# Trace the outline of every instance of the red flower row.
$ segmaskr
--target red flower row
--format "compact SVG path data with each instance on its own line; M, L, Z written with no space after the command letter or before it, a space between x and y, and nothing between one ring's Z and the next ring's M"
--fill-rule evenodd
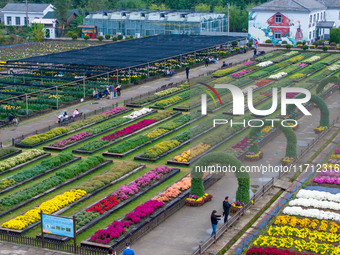
M87 209L85 210L88 212L98 213L102 214L110 209L114 206L118 204L118 200L114 196L110 196L105 199L103 199L99 202Z
M249 255L307 255L306 253L290 252L292 251L281 249L279 249L275 247L264 247L266 248L260 247L252 247L252 248L248 250L246 254ZM312 253L311 255L313 255Z

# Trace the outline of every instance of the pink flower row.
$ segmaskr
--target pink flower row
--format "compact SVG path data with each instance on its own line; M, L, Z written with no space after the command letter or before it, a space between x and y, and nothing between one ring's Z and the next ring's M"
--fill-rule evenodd
M340 154L340 148L336 148L335 150L335 154Z
M125 215L124 219L119 221L115 221L106 229L96 231L94 235L89 239L92 241L98 243L102 243L107 244L113 239L117 239L126 232L126 228L132 227L131 225L139 223L142 219L152 214L156 210L164 205L164 203L156 200L150 200L135 208L135 210Z
M83 139L84 138L92 135L92 133L84 131L77 134L71 136L67 138L49 145L50 146L55 147L59 147L57 148L63 147L69 144L71 144L75 142Z
M155 122L156 122L156 120L152 120L146 119L134 124L110 134L101 138L105 141L110 141L115 140L120 137L125 135L133 133L133 132L141 129Z
M307 64L303 62L296 64L296 66L303 67L307 66Z
M336 184L340 185L340 178L332 177L315 177L312 181L320 184L325 183L332 184Z
M112 196L116 197L116 198L121 200L125 200L129 198L129 196L133 195L137 193L143 188L148 185L152 182L160 179L166 174L172 171L174 169L173 168L166 166L160 166L162 167L157 167L149 171L149 172L138 178L133 182L127 185L123 185L120 189L112 194Z
M256 62L254 61L247 61L240 64L243 65L247 66L252 64Z
M243 70L236 73L233 73L231 76L235 78L235 77L239 77L246 74L252 72L249 70Z
M112 109L111 109L101 113L99 113L99 115L103 115L110 116L120 112L129 108L124 107L117 107Z

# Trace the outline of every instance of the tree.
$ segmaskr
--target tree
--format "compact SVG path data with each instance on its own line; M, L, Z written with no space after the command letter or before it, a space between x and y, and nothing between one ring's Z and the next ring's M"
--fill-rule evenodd
M166 10L170 8L168 7L163 3L159 5L153 3L153 5L152 3L149 7L149 9L153 9Z
M72 0L54 0L53 6L54 5L53 10L54 8L56 18L58 19L59 24L61 24L62 28L63 29L64 29L67 22L69 11L71 9L72 5Z
M145 2L142 0L119 0L117 4L117 7L120 8L127 8L125 9L131 8L136 9L145 8L146 6Z
M32 24L32 31L34 39L34 40L38 42L43 40L44 38L45 33L45 29L43 24Z
M330 32L330 42L340 43L340 28L332 28Z
M91 38L90 37L90 36L86 34L85 33L84 38L86 41Z
M87 9L85 10L91 11L100 10L104 10L108 8L109 4L108 0L88 0L88 3L85 8Z
M195 6L195 11L210 11L210 7L211 9L210 5L204 4L205 3L200 3L200 4Z

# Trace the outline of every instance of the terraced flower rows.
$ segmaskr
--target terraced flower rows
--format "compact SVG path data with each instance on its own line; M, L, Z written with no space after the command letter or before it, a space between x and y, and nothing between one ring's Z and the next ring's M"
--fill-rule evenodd
M17 146L24 147L20 153L14 148L0 152L5 157L11 153L19 153L0 160L2 169L0 184L0 221L3 230L18 231L24 235L34 237L40 233L37 211L42 209L46 212L68 217L77 215L78 241L88 244L109 244L114 240L127 234L131 228L162 208L167 208L167 205L190 187L189 164L208 152L229 149L247 136L249 130L237 126L227 129L223 126L213 127L211 118L229 118L226 114L231 108L229 91L219 90L223 104L219 105L212 100L208 101L208 110L212 113L203 117L199 111L200 96L194 93L204 93L205 86L197 84L203 82L210 85L227 82L242 88L253 87L256 108L266 107L270 100L271 88L289 86L309 88L315 92L315 77L333 75L338 72L339 55L334 54L302 52L287 53L277 52L252 62L246 62L234 69L218 73L219 78L209 77L202 77L176 89L169 89L149 98L135 102L146 109L133 106L116 108L109 111L49 132L24 139ZM241 75L232 75L243 70L252 70ZM180 107L187 108L188 112L173 110ZM187 90L189 85L194 86L193 93ZM155 104L163 109L151 109ZM247 110L246 120L252 118ZM246 141L239 148L247 148ZM38 151L37 156L26 156ZM41 151L45 147L51 154ZM240 149L235 149L234 154L240 153ZM165 166L177 162L177 166ZM51 205L51 209L46 210L46 205ZM265 129L263 135L271 130ZM175 101L177 95L182 98ZM312 58L316 55L321 58ZM281 72L287 73L279 76ZM33 159L40 156L44 158Z

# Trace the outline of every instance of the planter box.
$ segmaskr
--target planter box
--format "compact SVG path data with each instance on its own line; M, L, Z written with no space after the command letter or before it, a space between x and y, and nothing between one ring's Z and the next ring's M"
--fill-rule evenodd
M105 152L101 155L105 156L112 157L117 157L121 158L126 156L131 153L132 153L137 150L162 138L174 132L175 132L184 127L191 124L196 121L204 117L203 116L202 114L201 116L186 123L174 129L169 131L170 132L165 133L160 136L153 139L130 150L124 153L117 153Z
M25 201L16 205L9 209L0 213L0 217L1 217L24 206L30 203L35 200L40 198L47 194L55 191L60 188L69 184L93 172L113 162L111 161L113 160L107 160L93 168L90 169L85 172L66 181L56 186ZM21 233L21 234L27 231L28 231L28 226L27 228L18 232L18 230L14 231L16 233ZM12 229L2 228L0 226L0 230L5 230L12 233Z
M15 170L25 166L36 161L51 155L50 153L45 153L41 155L24 163L18 165L4 171L0 172L0 176L6 173L8 173Z
M28 182L36 179L47 174L65 166L81 159L81 157L79 157L75 156L73 159L67 162L65 162L59 166L55 167L37 175L27 179L19 183L17 183L11 186L7 187L7 188L0 191L0 194L6 193L7 192L24 184ZM12 176L8 177L9 178Z
M127 109L111 116L102 120L84 126L71 131L65 133L51 138L33 145L29 145L18 143L15 144L16 147L23 148L33 148L46 143L62 137L76 132L81 130L92 126L100 123L118 116L128 112L132 111L132 109Z
M18 149L16 151L12 152L1 157L0 156L0 160L6 159L10 157L18 154L22 152L22 150Z
M98 243L92 242L88 239L81 242L81 246L86 247L106 249L112 247L118 251L116 252L121 252L125 247L125 242L135 243L139 239L166 220L169 217L175 213L185 205L185 199L190 195L190 188L171 201L166 204L161 208L157 210L151 215L147 217L141 222L129 230L122 236L106 245ZM209 188L221 178L221 176L213 176L211 175L204 179L204 185L205 189ZM160 195L163 191L159 193Z
M253 162L254 162L259 160L263 158L263 152L261 151L259 155L256 157L248 157L246 153L244 160L246 161Z
M107 211L84 226L77 230L77 235L83 232L94 225L108 217L112 214L130 203L146 193L159 185L174 176L180 172L180 169L174 169L174 170L159 180L153 183L149 186L143 190L137 193L130 197L126 200L121 202L112 208L108 211ZM44 235L44 238L53 239L51 240L67 241L71 239L69 238L65 237L61 239L53 235ZM88 208L101 201L103 198L102 198L86 208ZM42 236L40 234L36 236L38 237ZM105 198L111 195L111 194L105 197ZM85 212L85 209L81 210ZM81 211L76 214L74 215L76 215L81 212Z
M175 113L175 114L164 119L159 121L154 122L154 123L144 127L143 128L125 136L118 138L118 139L108 143L103 146L91 151L87 151L78 149L73 150L72 152L74 153L87 154L91 154L104 148L110 146L123 140L129 137L139 133L149 128L159 124L168 120L175 117L183 113ZM152 111L154 112L150 112L150 114L155 112L157 111ZM145 116L144 114L143 118Z

